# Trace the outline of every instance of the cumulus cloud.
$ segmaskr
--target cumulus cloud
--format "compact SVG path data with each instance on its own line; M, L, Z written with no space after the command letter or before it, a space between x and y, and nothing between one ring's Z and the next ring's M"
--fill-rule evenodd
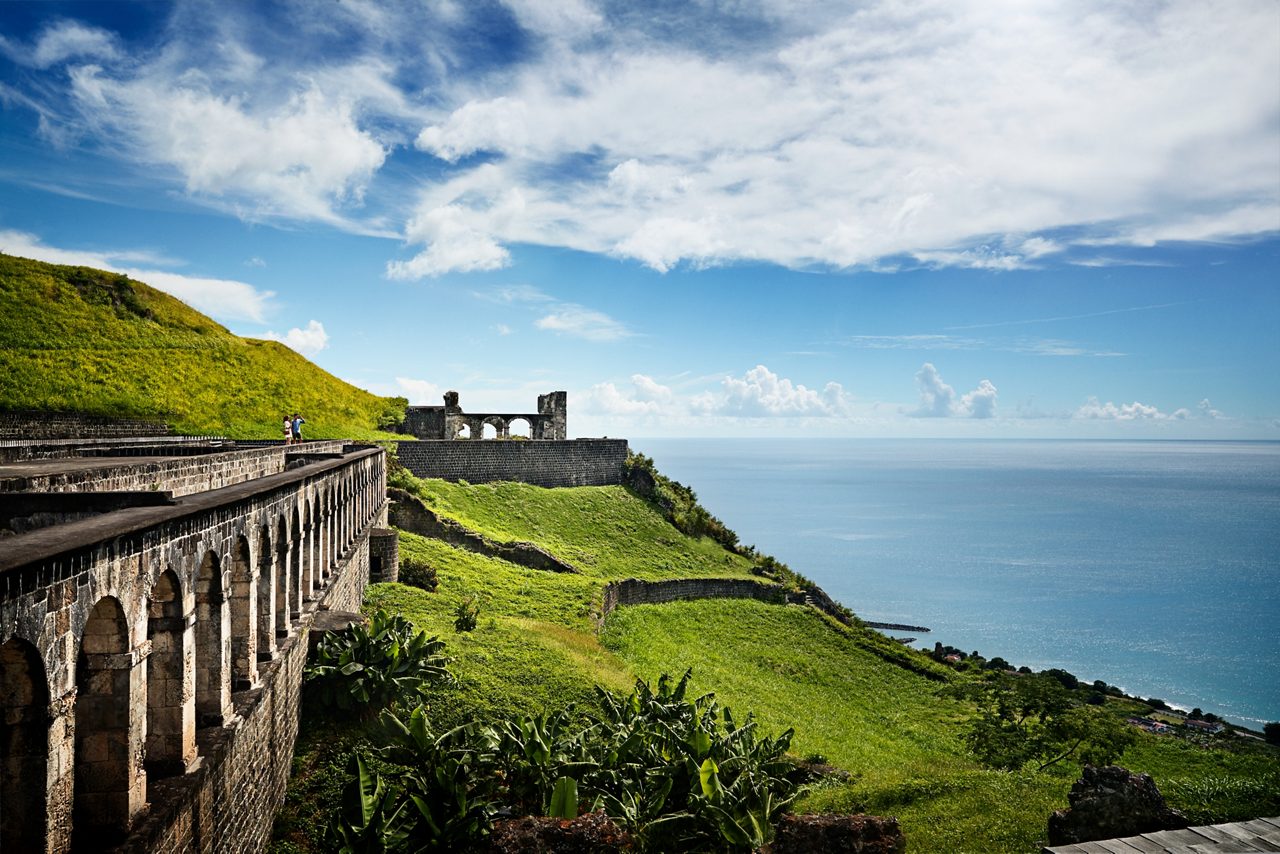
M953 387L945 382L933 364L926 361L916 375L920 398L919 406L908 414L917 417L966 417L978 419L993 418L996 413L997 389L988 379L982 379L976 389L958 396Z
M1126 404L1116 404L1110 401L1102 403L1095 397L1090 397L1073 413L1076 419L1118 421L1155 421L1172 419L1174 415L1161 412L1157 407L1136 401ZM1178 410L1184 414L1187 410Z
M1207 398L1201 400L1194 411L1185 407L1180 407L1170 412L1163 412L1158 407L1136 401L1129 403L1116 404L1110 401L1102 403L1095 397L1091 397L1072 414L1075 419L1124 422L1186 421L1196 418L1212 420L1224 419L1228 417L1213 407Z
M81 110L101 132L129 141L140 158L173 167L182 177L189 193L227 199L248 206L245 213L342 222L334 206L360 201L371 178L384 162L387 150L368 133L358 127L352 102L312 87L293 92L279 102L261 106L211 90L197 78L114 78L96 66L81 66L71 71L72 92Z
M739 377L728 376L723 379L719 391L701 394L690 400L693 412L706 415L730 415L748 417L805 416L832 417L846 414L850 402L840 383L828 382L820 391L779 376L763 365L758 365Z
M218 320L264 322L275 293L261 290L241 281L181 275L167 271L133 267L128 262L142 259L168 261L146 250L97 251L72 250L46 246L33 234L9 230L0 232L0 250L10 254L58 264L87 266L120 273L164 291Z
M304 356L313 357L328 346L329 338L321 322L312 319L305 329L293 328L282 335L273 331L266 332L261 337L268 340L278 341Z
M594 385L587 394L585 403L588 411L602 414L635 416L646 415L675 414L683 408L676 399L673 390L642 374L634 374L631 378L631 388L625 391L619 390L613 382L607 382Z
M440 386L423 379L396 377L395 381L398 388L408 399L411 405L440 405L442 401L443 391Z

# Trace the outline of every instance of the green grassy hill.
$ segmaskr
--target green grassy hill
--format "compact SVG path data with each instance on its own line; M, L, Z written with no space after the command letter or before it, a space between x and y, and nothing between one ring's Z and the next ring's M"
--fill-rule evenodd
M0 409L82 413L163 420L182 433L217 434L240 438L279 438L281 416L296 411L305 415L307 437L376 438L386 436L378 427L404 410L405 400L374 396L329 374L278 342L241 338L171 296L121 275L88 268L55 265L0 254Z
M1080 766L1068 763L1041 772L989 770L969 752L961 736L976 707L953 689L976 677L960 672L940 681L883 659L884 636L859 627L844 627L808 608L737 600L712 600L619 608L598 632L600 593L609 579L746 575L751 562L709 540L679 533L657 509L621 487L546 490L519 484L466 485L419 480L397 471L392 482L419 496L436 511L498 540L529 540L583 569L577 576L531 570L402 532L401 561L434 567L439 587L434 593L401 584L373 585L368 605L402 613L419 627L446 639L458 687L434 691L427 705L438 730L469 721L595 707L595 684L624 694L637 677L650 681L692 667L695 692L712 691L739 715L753 711L768 733L795 727L794 754L824 759L850 774L816 786L797 804L798 811L866 812L899 817L912 852L1037 852L1051 810L1062 808ZM1172 804L1199 821L1223 820L1280 808L1276 750L1244 738L1202 745L1140 733L1121 761L1135 770L1151 772ZM333 817L350 753L365 750L360 726L310 723L304 727L288 801L277 821L275 853L324 850L323 834ZM478 625L471 633L454 632L455 608L474 594L482 601ZM923 652L899 649L910 665L935 674L938 668Z

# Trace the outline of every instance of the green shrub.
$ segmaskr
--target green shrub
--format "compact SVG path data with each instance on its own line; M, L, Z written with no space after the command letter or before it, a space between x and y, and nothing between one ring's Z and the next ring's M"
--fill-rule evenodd
M327 634L319 642L313 662L308 664L305 674L309 692L321 705L359 712L363 716L371 716L393 703L418 698L427 688L452 681L446 667L450 659L443 655L444 642L417 631L405 617L378 610L371 615L368 627L358 624L347 630Z
M472 631L476 628L481 607L479 594L473 594L459 602L454 611L455 619L454 623L455 631L459 633Z
M435 567L417 558L402 556L400 560L398 579L400 583L416 587L429 592L434 592L438 586L437 572Z

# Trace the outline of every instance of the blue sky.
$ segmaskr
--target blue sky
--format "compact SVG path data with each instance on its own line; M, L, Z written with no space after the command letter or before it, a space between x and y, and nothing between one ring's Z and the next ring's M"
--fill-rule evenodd
M0 32L0 249L17 255L118 269L177 295L242 335L282 339L334 374L370 390L434 404L452 387L471 411L532 409L538 392L568 389L572 435L1280 438L1280 3L915 2L832 4L774 0L632 4L585 0L397 3L341 2L5 3Z

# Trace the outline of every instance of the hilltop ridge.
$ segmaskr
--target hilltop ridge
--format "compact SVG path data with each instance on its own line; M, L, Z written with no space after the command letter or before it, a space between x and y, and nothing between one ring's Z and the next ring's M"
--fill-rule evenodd
M280 418L287 412L301 412L307 420L308 437L391 438L384 430L403 418L405 399L379 397L342 381L279 342L241 337L170 295L120 274L84 267L58 265L0 254L0 411L67 412L164 420L180 433L214 433L237 438L278 438Z

